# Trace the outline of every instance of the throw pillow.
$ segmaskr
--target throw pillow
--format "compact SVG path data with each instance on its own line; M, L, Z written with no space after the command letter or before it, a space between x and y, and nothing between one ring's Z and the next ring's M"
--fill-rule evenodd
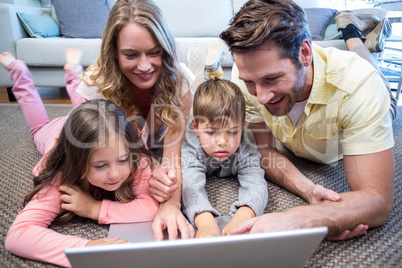
M337 30L337 25L335 24L329 24L326 28L324 34L324 40L342 39L342 32Z
M47 14L41 15L43 16L37 15L33 15L17 12L17 15L23 27L30 37L40 38L53 37L60 36L60 32L59 27L56 21Z
M61 34L63 37L74 38L101 38L109 15L109 9L106 0L52 0L52 1L60 27Z
M327 26L337 11L338 10L327 8L306 8L304 10L306 14L308 22L312 40L323 40L324 32Z

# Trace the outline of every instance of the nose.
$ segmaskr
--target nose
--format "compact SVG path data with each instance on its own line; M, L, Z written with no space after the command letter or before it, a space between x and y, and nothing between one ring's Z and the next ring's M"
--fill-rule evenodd
M259 85L257 85L256 88L256 93L257 99L259 103L264 105L270 101L275 95L270 88Z
M151 65L149 59L147 55L142 55L139 60L137 68L140 70L138 71L144 72L148 71L151 67Z
M225 131L217 133L215 138L215 142L217 146L217 147L221 147L226 146L229 140L229 134Z
M108 170L108 178L111 179L116 179L119 175L119 170L117 166L113 165L111 165Z

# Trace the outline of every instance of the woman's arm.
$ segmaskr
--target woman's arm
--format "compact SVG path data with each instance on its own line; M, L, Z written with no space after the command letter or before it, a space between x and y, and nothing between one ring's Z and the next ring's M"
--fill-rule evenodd
M160 207L153 224L153 228L156 240L163 240L163 235L162 230L168 228L169 239L176 239L179 230L182 238L186 239L194 236L194 229L188 222L180 211L181 206L180 202L181 198L181 185L182 181L181 166L181 146L183 141L185 128L187 124L192 104L192 99L190 91L187 92L182 99L183 106L181 107L184 119L178 126L178 130L173 134L165 138L164 143L163 157L161 164L165 172L161 172L161 169L154 173L150 180L150 191L152 196L159 201L163 201L158 194L160 192L168 193L169 196L167 200L160 204ZM168 173L173 173L176 172L177 186L173 185L172 180L168 177ZM171 190L171 187L178 187L174 190Z

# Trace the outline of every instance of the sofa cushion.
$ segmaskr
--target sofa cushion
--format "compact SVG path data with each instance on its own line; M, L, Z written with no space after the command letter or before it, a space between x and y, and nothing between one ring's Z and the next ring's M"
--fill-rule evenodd
M29 67L33 66L42 67L62 67L65 63L65 53L67 48L77 48L82 50L83 54L81 59L81 63L84 67L93 64L100 52L101 43L101 39L68 38L58 37L52 37L50 38L23 38L16 41L16 54L18 59L24 61Z
M324 32L327 26L335 14L336 14L337 10L328 8L305 8L304 10L306 14L308 22L312 40L323 40Z
M228 27L229 22L233 15L232 0L221 0L185 1L177 1L155 0L154 2L161 8L172 31L175 37L218 37L219 34Z
M88 0L84 1L80 0L52 0L56 15L59 22L61 34L63 37L76 38L99 38L102 36L109 14L109 9L106 0Z
M27 14L20 12L16 12L19 19L23 27L29 35L31 37L42 38L49 37L53 37L60 36L60 32L59 27L56 21L52 17L47 14L41 15L35 15Z

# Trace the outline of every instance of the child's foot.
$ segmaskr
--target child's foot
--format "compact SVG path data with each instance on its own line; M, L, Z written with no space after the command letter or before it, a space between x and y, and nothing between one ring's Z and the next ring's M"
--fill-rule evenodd
M1 54L0 55L0 65L1 65L5 68L7 69L10 64L11 63L17 59L9 52L5 52Z
M207 71L212 72L216 71L219 68L220 64L220 59L223 53L224 47L224 46L223 42L218 39L208 44L208 53L207 53L205 66L207 70Z
M66 60L66 64L64 66L64 70L67 71L71 71L73 70L75 66L79 65L81 60L82 52L80 49L67 49L66 52L65 56Z
M199 45L194 45L189 49L187 57L187 65L188 67L194 75L195 76L194 87L194 91L204 80L204 75L205 61L206 55L205 51L203 47Z

